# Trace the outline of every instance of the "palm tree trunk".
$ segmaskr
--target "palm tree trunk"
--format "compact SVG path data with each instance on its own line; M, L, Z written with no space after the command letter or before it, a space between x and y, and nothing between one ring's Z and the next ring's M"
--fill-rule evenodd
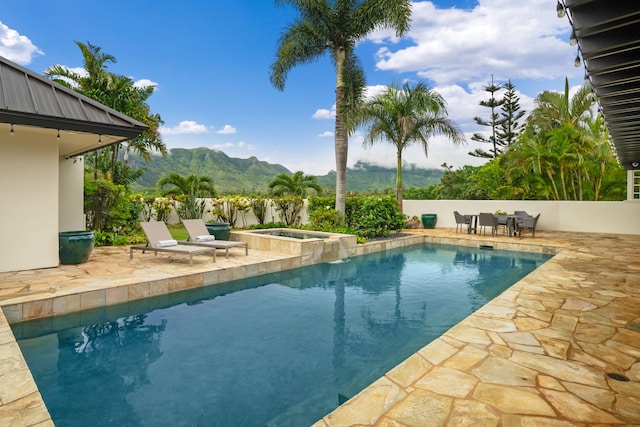
M120 184L119 182L114 182L115 179L116 181L116 164L118 160L119 144L115 144L111 146L111 163L110 167L111 177L111 181L115 183Z
M560 200L560 198L558 190L555 182L553 176L553 172L550 168L546 168L547 178L548 176L553 192L554 200Z
M582 173L580 172L579 171L577 175L578 194L578 200L582 201L583 199L583 184Z
M601 160L600 165L600 173L596 179L595 178L594 187L594 200L597 201L599 200L599 196L602 186L603 178L605 173L606 167L606 162Z
M396 198L398 206L402 213L403 195L402 169L402 154L400 150L398 150L397 155L397 165L396 188Z
M336 164L336 199L335 210L344 218L345 214L346 176L346 170L348 150L348 134L343 122L343 101L345 94L345 90L343 79L343 75L345 56L345 49L341 49L336 52L336 106L335 135L334 139Z

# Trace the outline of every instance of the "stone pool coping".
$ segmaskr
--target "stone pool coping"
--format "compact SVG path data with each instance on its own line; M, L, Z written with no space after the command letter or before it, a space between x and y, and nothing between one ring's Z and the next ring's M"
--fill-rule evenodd
M640 321L640 280L635 277L640 271L640 236L541 232L535 240L460 234L451 229L415 230L415 236L356 246L357 255L426 241L473 246L484 245L502 249L557 253L555 257L459 324L406 360L359 394L317 422L314 426L381 425L582 425L593 424L630 425L640 423L640 333L635 327ZM10 322L130 301L153 295L302 266L304 256L254 250L247 257L235 254L228 261L220 258L213 264L194 259L194 267L189 269L187 260L169 256L136 257L129 262L127 248L98 248L87 264L26 272L0 273L0 413L0 420L14 426L53 425L9 326ZM626 375L631 381L623 383L608 379L603 374L610 371Z

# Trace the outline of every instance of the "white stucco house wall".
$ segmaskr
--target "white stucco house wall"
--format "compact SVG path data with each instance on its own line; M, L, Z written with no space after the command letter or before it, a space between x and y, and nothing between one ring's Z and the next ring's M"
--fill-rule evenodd
M0 56L0 272L24 270L59 266L58 232L84 230L83 187L84 171L83 154L91 151L134 138L147 128L145 125L80 94L18 65Z

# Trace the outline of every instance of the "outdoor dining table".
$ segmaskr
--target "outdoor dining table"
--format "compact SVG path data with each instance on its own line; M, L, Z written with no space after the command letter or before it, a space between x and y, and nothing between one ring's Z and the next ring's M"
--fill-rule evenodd
M497 215L500 225L504 225L507 228L509 237L514 237L517 233L517 222L518 216L514 214L509 215Z
M515 237L517 234L517 222L518 216L514 214L510 215L501 215L497 218L505 218L506 223L505 224L507 228L509 237ZM468 235L473 231L474 234L477 234L477 226L479 214L464 214L465 218L470 218L468 225Z
M508 231L509 237L514 237L517 233L517 222L518 216L516 215L506 215L506 223Z
M479 214L465 214L464 217L466 218L470 218L468 225L468 234L471 234L472 230L476 235L477 233L477 226Z

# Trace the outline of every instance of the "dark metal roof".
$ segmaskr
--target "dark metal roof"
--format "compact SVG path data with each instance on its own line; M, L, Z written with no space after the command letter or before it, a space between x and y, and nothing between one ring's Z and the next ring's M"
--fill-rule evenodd
M640 169L640 0L563 0L578 43L585 68L597 97L615 146L619 160L626 169Z
M81 135L78 133L94 135L104 135L104 140L113 143L135 138L148 128L146 125L108 107L77 92L26 69L0 56L0 123L5 123L53 129L71 132L66 135ZM91 137L89 141L85 136L85 144L69 146L64 155L77 155L93 149L104 147L103 138Z

